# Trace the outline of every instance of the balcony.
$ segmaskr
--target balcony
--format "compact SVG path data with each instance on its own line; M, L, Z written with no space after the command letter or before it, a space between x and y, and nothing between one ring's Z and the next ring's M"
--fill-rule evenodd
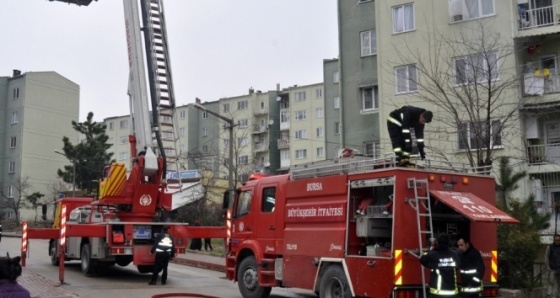
M289 148L289 140L287 139L278 139L277 142L278 142L277 146L278 144L278 149L284 149Z
M556 165L560 164L560 144L542 144L540 145L531 145L527 146L528 160L528 164L531 166L550 164L554 164Z
M555 25L560 25L560 5L556 5L552 6L544 7L528 10L522 9L518 12L518 30L525 30L543 27Z
M268 145L263 142L258 142L254 144L254 151L257 152L263 152L267 150L268 150Z
M547 75L545 74L525 74L523 79L524 91L525 96L537 95L541 96L545 94L560 93L560 75L556 74L551 74Z
M253 124L252 134L256 134L265 133L267 130L267 126L255 124L254 126Z

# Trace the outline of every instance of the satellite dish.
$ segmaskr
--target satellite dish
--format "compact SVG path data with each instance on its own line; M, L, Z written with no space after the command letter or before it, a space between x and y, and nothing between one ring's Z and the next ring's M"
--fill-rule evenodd
M279 95L276 99L277 101L281 101L281 97Z
M274 124L274 120L272 119L271 118L268 122L269 125L273 125Z

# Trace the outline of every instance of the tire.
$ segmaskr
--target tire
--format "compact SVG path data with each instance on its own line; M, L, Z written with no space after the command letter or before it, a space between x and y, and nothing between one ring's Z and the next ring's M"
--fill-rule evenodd
M58 241L56 240L52 240L51 242L50 240L49 250L50 260L52 265L55 266L59 266L59 259L58 255L57 246Z
M125 267L129 265L132 261L132 256L117 256L116 259L116 264L122 267Z
M154 266L152 265L138 265L137 268L140 274L141 273L143 274L148 273L152 273L154 268Z
M81 257L81 269L83 273L87 275L91 275L95 273L96 271L96 260L91 259L91 246L88 242L82 246Z
M238 270L237 277L238 287L240 292L244 298L265 298L269 296L272 289L271 287L263 287L259 286L258 275L258 265L256 261L254 256L249 256L244 259L241 263Z
M352 297L350 291L349 285L345 274L340 265L330 265L326 270L321 278L320 289L320 298L348 298Z

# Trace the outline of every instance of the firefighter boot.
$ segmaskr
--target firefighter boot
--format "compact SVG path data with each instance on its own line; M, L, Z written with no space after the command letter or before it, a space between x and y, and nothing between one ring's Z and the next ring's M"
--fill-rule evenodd
M152 280L149 282L149 285L156 285L156 281Z

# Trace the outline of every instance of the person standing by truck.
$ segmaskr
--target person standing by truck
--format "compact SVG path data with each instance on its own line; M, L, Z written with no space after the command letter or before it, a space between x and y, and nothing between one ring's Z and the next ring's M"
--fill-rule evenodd
M547 268L549 269L549 284L547 290L547 297L556 298L559 293L558 289L560 282L560 234L555 234L553 238L553 243L546 247L544 260Z
M161 282L164 286L166 284L167 276L167 270L168 264L170 259L174 257L175 251L174 242L173 238L169 233L169 228L166 226L162 228L163 232L159 234L151 250L151 254L156 254L155 256L154 267L151 280L149 283L151 286L156 284L159 272L163 270L161 278Z
M438 237L428 253L425 254L420 257L420 263L425 267L430 268L430 276L429 287L430 297L439 297L454 298L458 297L457 275L456 271L460 264L460 259L458 254L449 249L449 238L443 234Z
M460 268L461 285L460 288L461 298L469 298L480 297L480 294L483 290L483 286L482 279L485 272L485 268L481 254L472 244L466 236L460 236L457 241L458 248L461 253Z
M391 112L387 120L387 125L394 153L395 153L397 161L402 164L407 164L412 150L411 129L414 129L417 145L421 157L423 160L426 156L424 149L424 124L432 122L433 112L420 108L412 106L404 106Z

